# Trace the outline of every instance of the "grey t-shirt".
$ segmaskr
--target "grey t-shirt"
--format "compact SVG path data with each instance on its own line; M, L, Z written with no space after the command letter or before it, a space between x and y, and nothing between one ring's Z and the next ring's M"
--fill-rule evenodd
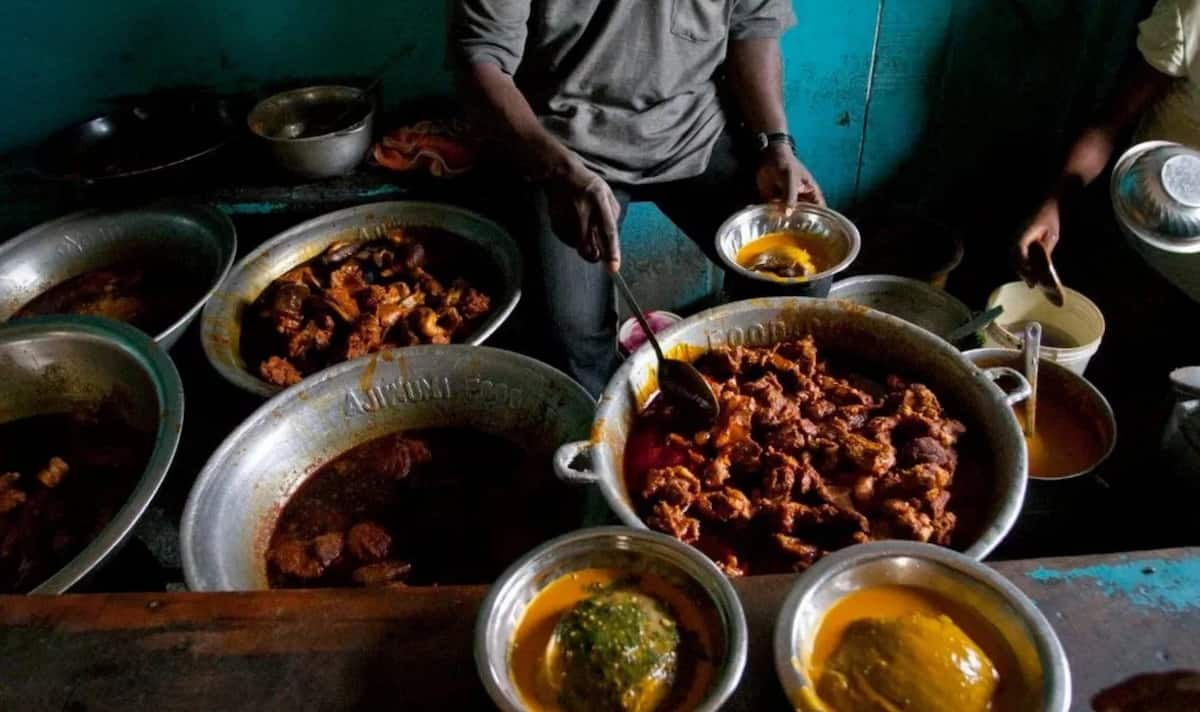
M469 63L491 62L513 77L546 128L577 153L588 166L610 181L631 184L671 181L693 176L704 171L714 143L725 126L714 76L725 59L729 40L778 37L795 22L789 0L458 0L451 31L452 60Z

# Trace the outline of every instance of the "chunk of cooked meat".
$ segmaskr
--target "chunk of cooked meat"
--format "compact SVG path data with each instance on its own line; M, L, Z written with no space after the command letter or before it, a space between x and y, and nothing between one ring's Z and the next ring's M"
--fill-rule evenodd
M798 538L783 534L774 534L773 538L781 552L793 560L793 570L798 572L805 570L827 553L819 547L809 544Z
M302 329L290 336L287 343L287 355L291 358L304 358L311 349L321 351L329 347L332 339L335 326L332 318L327 315L323 315L307 322Z
M717 522L749 522L754 514L754 507L749 498L740 490L730 487L724 487L720 491L710 492L703 492L697 496L694 505L696 511L701 518Z
M646 519L646 524L651 528L668 534L686 543L693 544L700 539L700 521L686 515L680 508L660 500L654 503L651 513Z
M841 451L847 461L859 469L876 474L881 474L891 469L895 464L896 460L894 448L890 445L873 441L855 433L845 432L840 436Z
M309 546L310 555L325 568L341 556L345 543L345 536L340 532L329 532L313 538Z
M309 542L294 540L288 540L278 544L269 551L270 562L283 574L291 577L308 580L317 579L322 575L326 567L313 553L310 549Z
M721 399L720 405L721 409L717 424L714 429L713 444L719 449L750 437L755 403L753 399L747 396L731 395Z
M303 309L306 301L312 292L309 286L303 283L289 282L279 282L276 286L270 302L270 307L266 316L273 321L276 332L286 335L290 335L300 329L304 321Z
M491 300L487 295L473 288L468 288L463 295L458 307L464 319L469 320L477 319L485 315L491 311Z
M345 356L347 360L356 358L378 351L383 342L383 327L377 318L373 315L368 314L361 317L354 325L353 330L347 339L346 352Z
M931 517L920 510L918 506L911 501L898 499L890 499L883 502L882 511L886 516L885 531L895 538L903 538L927 543L932 537L935 531Z
M369 521L364 521L356 524L350 528L347 536L350 553L359 561L365 563L373 563L381 561L387 558L392 544L392 537L385 527L375 522Z
M691 505L695 497L701 490L701 482L694 474L685 467L679 466L675 466L652 470L648 473L646 485L642 492L643 500L660 500L686 511Z
M26 501L27 497L26 493L15 486L21 475L16 472L8 472L0 475L0 515L13 511L22 505Z
M899 465L909 467L922 464L932 464L951 469L956 465L954 453L936 438L926 436L915 438L900 449L898 457Z
M369 463L372 469L382 475L397 480L406 478L414 466L425 464L431 460L432 456L427 446L419 440L406 437L401 434L394 434L373 440L361 446L354 461L346 460L337 463L348 469L354 467L357 461Z
M303 378L298 370L289 360L276 356L272 356L260 365L260 374L264 380L275 385L286 387L300 382Z
M410 572L412 567L408 562L393 560L387 560L362 566L354 570L351 576L353 581L360 585L370 587L387 585L403 582Z
M37 473L36 478L42 485L48 488L54 488L58 486L66 475L70 468L67 462L56 456L51 458L46 467L41 470Z

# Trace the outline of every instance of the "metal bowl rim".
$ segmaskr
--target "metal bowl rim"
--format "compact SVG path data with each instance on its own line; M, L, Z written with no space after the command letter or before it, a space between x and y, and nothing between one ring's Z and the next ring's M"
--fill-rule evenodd
M385 201L354 206L320 215L288 228L265 241L236 263L220 286L224 287L265 254L284 246L304 233L332 221L361 212L395 206L406 206L418 209L435 209L458 214L485 225L505 237L514 258L513 264L515 271L513 282L498 299L503 303L503 307L489 315L467 341L457 345L480 345L500 328L514 312L522 296L523 267L520 247L510 233L498 223L475 212L452 205L428 201ZM286 389L275 386L220 358L207 334L214 333L218 327L213 322L217 318L218 300L210 299L204 306L201 322L201 339L206 358L216 371L227 381L245 391L263 397L271 397ZM240 353L240 337L236 348ZM469 237L459 236L472 242ZM320 371L309 376L315 377Z
M721 246L721 239L732 225L746 216L763 211L780 209L779 205L768 203L748 206L736 212L723 222L718 229L714 240L717 253L727 268L744 277L755 281L786 285L806 284L830 277L846 269L857 257L861 249L861 236L856 225L845 216L831 208L810 203L799 203L792 207L792 211L804 211L821 216L837 224L844 232L848 245L847 254L840 262L821 272L810 276L789 278L777 277L765 278L763 274L746 268L739 264L733 256L727 255Z
M1153 230L1134 219L1119 189L1120 184L1136 161L1152 150L1170 147L1187 147L1171 141L1155 140L1136 144L1125 151L1118 160L1113 169L1109 184L1110 199L1117 217L1118 224L1130 235L1156 248L1175 253L1194 253L1200 251L1200 234L1189 236L1174 236Z
M798 617L809 596L829 578L865 564L883 559L904 558L918 559L942 566L956 575L987 587L1016 612L1026 624L1026 631L1035 644L1043 672L1043 699L1049 712L1066 712L1071 700L1071 678L1068 658L1055 630L1034 602L1013 583L985 564L953 550L931 544L894 540L888 540L855 545L832 553L820 560L798 577L784 600L777 619L773 639L775 670L780 683L789 695L802 679L792 662L798 648L795 632Z
M224 471L221 467L245 441L249 433L272 419L265 417L276 411L287 411L295 408L297 402L305 402L304 393L326 382L345 377L345 373L356 373L370 367L370 363L380 357L380 352L339 363L316 373L304 380L277 393L257 408L226 436L209 457L195 479L186 501L180 521L180 548L185 582L189 590L198 591L215 590L204 585L196 573L195 546L191 543L196 537L196 511L207 490L217 485ZM485 360L507 359L520 364L551 372L562 378L566 389L586 398L587 402L594 404L595 400L581 385L559 370L533 358L519 353L493 347L461 344L444 345L420 345L386 350L398 360L417 351L437 354L469 349Z
M577 543L603 544L615 538L640 540L664 547L684 558L701 568L719 593L719 600L713 602L725 610L729 617L725 632L729 654L723 675L714 681L705 699L707 703L697 709L701 712L717 711L734 691L741 680L748 654L748 630L741 600L731 582L709 558L697 549L659 532L622 526L601 526L581 529L558 536L536 547L509 566L491 586L481 604L476 618L474 642L474 657L478 674L493 702L502 709L520 712L519 708L513 708L493 675L487 649L489 622L496 612L500 599L520 576L540 558L558 549Z
M59 570L32 590L30 594L62 594L99 566L128 539L168 474L181 436L184 414L184 392L178 371L163 349L141 331L124 323L96 317L51 315L26 319L0 328L0 343L67 336L95 339L119 350L139 363L154 387L159 404L154 448L139 478L121 507L95 538Z
M208 289L182 316L152 337L155 342L161 344L174 332L181 329L197 316L220 287L233 269L238 247L236 229L228 215L209 204L167 200L136 208L121 210L87 209L68 214L36 225L3 242L0 246L0 264L13 251L26 243L44 237L44 232L75 221L133 213L143 213L158 210L182 214L188 211L205 214L220 225L220 230L212 233L218 240L219 246L228 253L222 256L222 262ZM63 280L50 287L58 286Z
M781 311L805 307L830 308L837 304L851 304L837 300L803 297L770 297L734 302L709 309L691 316L656 335L665 349L670 349L677 334L691 328L695 324L726 312L736 313L744 309L763 308ZM1021 475L1007 493L1008 501L1002 504L993 523L963 553L969 557L982 560L996 548L1016 523L1024 502L1028 486L1027 453L1021 461ZM616 472L606 447L592 449L593 469L599 477L596 483L609 507L627 527L649 530L632 503L626 500L617 489L616 478L603 476L604 471ZM920 331L922 339L927 339L930 347L957 357L971 376L977 379L986 379L981 369L950 344L939 337L898 317L854 303L852 311L866 318ZM598 401L596 421L605 421L620 414L611 412L619 398L609 392L624 393L639 352L652 348L647 342L630 356L610 379ZM1011 408L1007 406L998 388L993 384L993 403L1005 411L1004 415L1019 432L1019 426ZM1017 443L1021 449L1025 448L1024 438L1020 438Z
M347 85L330 84L332 85L314 85L278 92L257 102L247 115L246 122L249 129L256 137L274 143L289 145L327 139L361 132L371 124L376 111L375 100L360 88ZM346 90L356 94L355 102L365 98L367 102L367 111L361 119L343 128L332 130L318 135L293 138L278 137L266 135L255 128L255 116L267 108L267 104L307 92L322 89Z

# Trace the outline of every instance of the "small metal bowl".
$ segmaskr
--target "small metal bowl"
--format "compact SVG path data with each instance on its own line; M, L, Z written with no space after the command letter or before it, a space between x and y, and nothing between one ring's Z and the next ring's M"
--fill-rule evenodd
M861 238L858 230L852 222L836 211L812 204L800 203L789 210L777 204L767 204L750 206L734 214L718 230L716 236L716 249L727 270L738 277L762 288L765 296L772 294L782 295L823 297L827 295L834 275L846 269L857 257L861 247ZM839 259L836 263L818 274L806 277L786 278L748 269L737 263L737 255L745 247L769 233L785 230L801 232L820 236Z
M175 344L231 269L237 248L236 232L232 223L224 213L205 205L163 203L141 209L112 211L88 211L69 215L33 228L0 245L0 322L8 320L26 304L47 290L75 276L142 255L169 255L183 267L209 275L209 289L172 324L153 338L166 350Z
M357 167L371 146L375 111L373 102L360 88L331 85L306 87L274 95L258 103L249 114L247 121L250 129L266 146L272 157L281 167L301 177L317 179L347 174Z
M1200 253L1200 151L1175 143L1163 141L1152 141L1135 145L1125 152L1115 166L1110 183L1111 200L1120 225L1129 235L1166 251L1178 253Z
M0 421L6 422L35 415L67 411L116 396L129 425L154 434L154 448L146 467L124 505L101 531L76 557L31 592L38 594L62 594L113 555L128 538L167 475L181 435L184 401L181 381L171 359L148 337L133 327L110 320L76 316L31 318L0 327Z
M240 347L243 311L278 277L294 267L321 254L331 243L342 240L365 241L383 237L389 229L398 226L436 227L449 231L477 245L489 255L500 291L492 298L493 312L476 327L464 344L479 345L495 332L512 313L521 297L522 260L519 248L509 233L498 225L472 212L447 205L417 202L383 202L354 207L326 214L295 226L270 239L241 259L204 309L201 321L201 337L206 356L215 369L233 385L260 396L269 397L284 389L260 379L247 369Z
M598 567L651 571L711 602L723 625L724 649L709 693L695 712L718 711L737 686L746 662L748 633L741 603L730 582L704 554L666 535L620 527L600 527L576 531L545 543L513 564L494 584L483 602L477 618L474 655L479 675L494 703L506 712L521 712L525 707L510 674L509 660L512 638L526 608L541 590L562 576L583 568Z
M890 275L864 275L841 280L833 284L829 294L829 298L847 301L891 314L944 338L971 319L970 309L958 299L943 290L918 280Z
M857 590L878 585L903 585L929 590L972 611L992 625L1011 649L1030 693L1042 695L1037 709L1047 712L1066 712L1071 698L1070 672L1066 655L1056 633L1034 603L1013 584L987 566L951 550L928 544L893 541L882 541L850 547L822 559L798 578L779 613L774 638L775 669L789 700L796 702L813 683L807 675L807 661L824 616L835 603Z

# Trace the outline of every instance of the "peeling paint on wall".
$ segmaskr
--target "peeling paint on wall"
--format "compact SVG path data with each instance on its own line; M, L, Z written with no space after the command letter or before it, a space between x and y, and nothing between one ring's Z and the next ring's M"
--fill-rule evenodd
M1050 583L1092 580L1107 597L1122 596L1136 605L1164 611L1181 611L1200 608L1200 557L1175 560L1160 559L1093 566L1064 570L1042 567L1029 571L1026 576L1041 583Z

